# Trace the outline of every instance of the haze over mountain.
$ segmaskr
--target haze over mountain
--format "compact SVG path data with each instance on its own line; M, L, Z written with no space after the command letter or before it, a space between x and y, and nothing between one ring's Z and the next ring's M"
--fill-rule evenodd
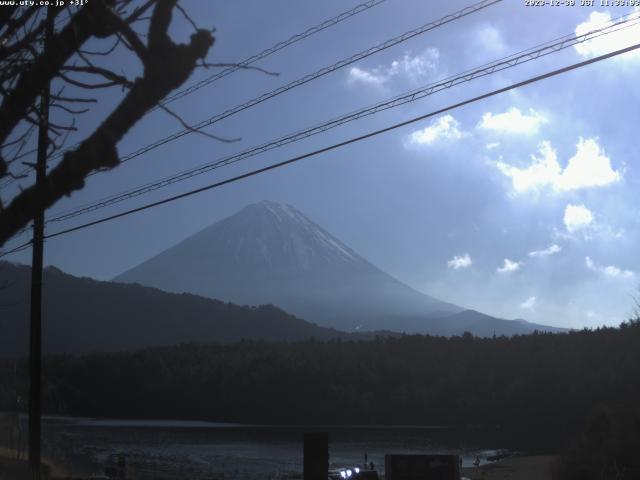
M43 290L43 345L46 352L67 353L128 350L193 341L227 343L243 340L285 341L371 338L373 331L423 333L446 336L459 335L466 331L478 336L523 334L535 330L556 331L560 329L519 321L503 320L437 300L413 289L377 268L292 207L268 202L253 205L189 238L117 278L118 282L137 282L143 286L74 277L52 267L45 268ZM28 335L30 267L0 261L0 356L22 355L27 351ZM244 307L225 302L253 305Z
M290 341L339 338L364 339L372 337L366 331L425 333L444 336L459 335L466 331L478 336L523 334L534 330L559 331L554 328L525 322L499 319L438 300L413 289L377 268L292 207L271 202L262 202L253 205L189 238L117 278L118 282L136 282L142 285L98 281L69 275L53 267L45 268L43 290L43 336L45 352L70 353L134 349L193 341L227 343L243 340ZM0 356L25 354L27 348L28 334L30 267L0 261ZM225 302L254 305L244 307Z
M186 292L240 304L258 305L274 304L295 315L320 325L346 330L386 330L451 335L467 329L482 335L524 333L537 329L550 330L554 329L519 321L513 322L497 319L444 302L417 291L376 267L293 207L269 201L265 201L245 207L237 213L203 230L115 278L117 282L138 283L171 292Z
M81 353L101 351L129 351L152 346L173 345L190 342L232 343L243 340L284 341L300 341L312 338L323 340L335 338L362 338L361 335L349 334L318 326L297 318L273 306L243 307L189 294L175 294L137 285L128 285L76 277L65 273L54 267L47 267L43 273L43 350L48 353ZM30 266L0 262L0 357L25 355L28 350L29 332Z

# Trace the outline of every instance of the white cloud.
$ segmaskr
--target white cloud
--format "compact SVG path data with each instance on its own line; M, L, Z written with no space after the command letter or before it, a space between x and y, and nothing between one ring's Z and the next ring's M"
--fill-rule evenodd
M621 179L621 172L612 169L610 158L606 156L604 151L594 138L585 140L581 137L576 147L576 153L569 161L566 167L558 179L558 188L562 190L569 190L586 187L594 187L603 186L617 182Z
M554 184L554 179L561 175L561 168L557 160L556 153L548 141L540 142L539 148L539 156L531 155L532 164L526 168L521 168L515 167L501 161L495 162L498 169L506 176L511 178L513 187L516 192L522 192L527 190L539 188L543 186Z
M388 77L375 70L368 71L357 67L352 67L349 71L349 82L357 82L364 83L372 85L381 85L386 82Z
M542 250L538 250L530 252L529 253L528 255L532 257L547 257L555 254L560 252L563 248L556 244L553 244L547 248Z
M353 67L349 70L348 77L349 82L354 83L362 83L374 86L382 86L395 77L404 77L414 83L418 83L431 76L437 70L439 61L439 50L436 48L428 48L421 54L413 56L406 52L400 60L394 60L389 66L380 66L370 69L365 69L357 67Z
M603 272L604 272L606 276L614 278L620 277L621 278L633 278L635 275L633 271L627 270L622 270L614 265L610 265L603 268Z
M534 134L538 132L540 126L548 121L546 118L531 108L528 115L522 113L517 107L513 107L503 113L495 114L488 112L484 113L478 127L482 129L489 130L501 133L520 134Z
M409 144L428 145L433 144L437 139L456 140L461 138L465 135L460 129L460 123L451 115L447 114L432 122L431 125L423 129L412 132L409 136Z
M635 278L635 273L629 270L623 270L613 265L605 266L600 266L595 264L588 255L585 259L585 263L588 269L604 274L607 277L611 278L630 279Z
M494 142L486 144L485 148L488 150L492 150L499 147L500 145L500 143L498 142Z
M578 228L571 231L565 229L553 228L553 237L560 240L566 240L575 241L579 238L575 234L580 233L585 240L592 240L595 238L605 241L619 240L625 237L625 231L621 229L617 230L609 225L599 222L595 218L592 222L582 228Z
M595 264L593 262L589 256L586 256L585 259L586 267L592 270L596 270Z
M536 296L530 296L530 297L520 304L520 308L523 309L528 310L532 310L534 309L537 302L537 300Z
M448 267L456 270L464 268L471 266L473 262L468 253L466 253L462 256L455 256L447 262Z
M578 205L568 204L565 209L563 220L566 228L570 234L588 227L592 224L594 218L591 211L583 205Z
M481 46L482 46L484 50L492 54L498 54L502 53L507 49L501 33L497 28L489 25L486 25L477 30L477 37Z
M505 257L503 267L498 267L496 271L499 273L511 273L520 270L521 266L522 266L522 262L512 261Z
M411 81L417 82L432 75L437 69L439 61L439 50L436 48L428 48L421 54L413 57L406 52L401 60L393 61L391 65L391 71L393 75L407 75Z
M550 187L557 191L569 191L584 188L602 187L620 181L622 177L622 171L612 169L611 161L595 138L587 139L580 138L576 146L576 154L568 160L567 166L563 169L558 161L556 152L548 141L541 142L538 147L539 155L531 155L531 164L525 168L514 167L500 160L496 162L496 166L503 174L511 179L514 190L518 193L529 190L535 190L546 187Z
M635 44L640 36L640 24L637 23L631 26L624 26L615 32L603 35L583 43L574 45L576 50L583 57L590 58L627 47ZM610 12L591 12L587 20L576 26L575 32L576 36L584 35L591 31L600 29L606 26L612 25ZM637 50L615 58L625 60L640 58L640 52ZM632 15L633 18L640 18L640 7L636 7Z

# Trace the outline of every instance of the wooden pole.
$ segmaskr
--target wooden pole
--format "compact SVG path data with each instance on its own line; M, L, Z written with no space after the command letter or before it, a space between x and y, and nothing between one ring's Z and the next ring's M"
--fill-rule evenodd
M43 260L44 230L44 208L34 217L33 232L31 293L29 370L30 376L29 405L29 476L31 480L40 480L41 476L41 379L42 345L41 323L42 313L42 282ZM50 93L50 82L47 82L42 91L39 112L39 124L36 171L36 186L43 186L46 179L46 166L48 143L48 128ZM46 20L44 44L45 56L53 33L53 8L48 6Z

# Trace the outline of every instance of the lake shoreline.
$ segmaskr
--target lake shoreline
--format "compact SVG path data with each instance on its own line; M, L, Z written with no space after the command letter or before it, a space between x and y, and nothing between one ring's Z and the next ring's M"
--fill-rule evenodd
M506 458L476 467L466 467L462 469L462 477L471 480L548 480L552 480L555 466L559 460L559 456L547 455L525 455Z
M117 455L125 454L128 466L142 479L147 480L161 473L167 478L181 478L187 473L196 477L219 476L224 474L226 478L259 478L266 475L283 477L302 470L303 434L309 431L326 431L329 435L330 460L332 468L357 465L364 461L365 453L381 474L384 467L385 455L391 453L414 454L459 454L464 467L470 467L476 457L488 465L501 464L488 461L508 455L508 459L518 456L547 453L547 451L513 444L506 438L499 440L492 438L496 432L478 429L464 430L439 426L305 425L246 425L172 420L112 419L60 416L43 416L43 456L49 459L53 465L63 466L66 471L85 476L98 473ZM473 476L475 469L467 469Z

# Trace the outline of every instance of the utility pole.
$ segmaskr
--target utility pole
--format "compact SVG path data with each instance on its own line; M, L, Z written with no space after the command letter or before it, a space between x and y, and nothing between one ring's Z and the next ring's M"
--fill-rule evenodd
M41 476L41 385L42 341L41 327L42 297L43 246L44 242L44 209L41 209L34 218L33 231L30 326L30 341L29 364L30 379L29 402L29 474L30 480L40 480ZM50 89L50 82L46 82L42 91L39 112L39 124L36 171L36 188L43 188L46 180L46 166L48 143L48 132ZM53 7L47 7L44 43L44 54L46 59L53 32Z

